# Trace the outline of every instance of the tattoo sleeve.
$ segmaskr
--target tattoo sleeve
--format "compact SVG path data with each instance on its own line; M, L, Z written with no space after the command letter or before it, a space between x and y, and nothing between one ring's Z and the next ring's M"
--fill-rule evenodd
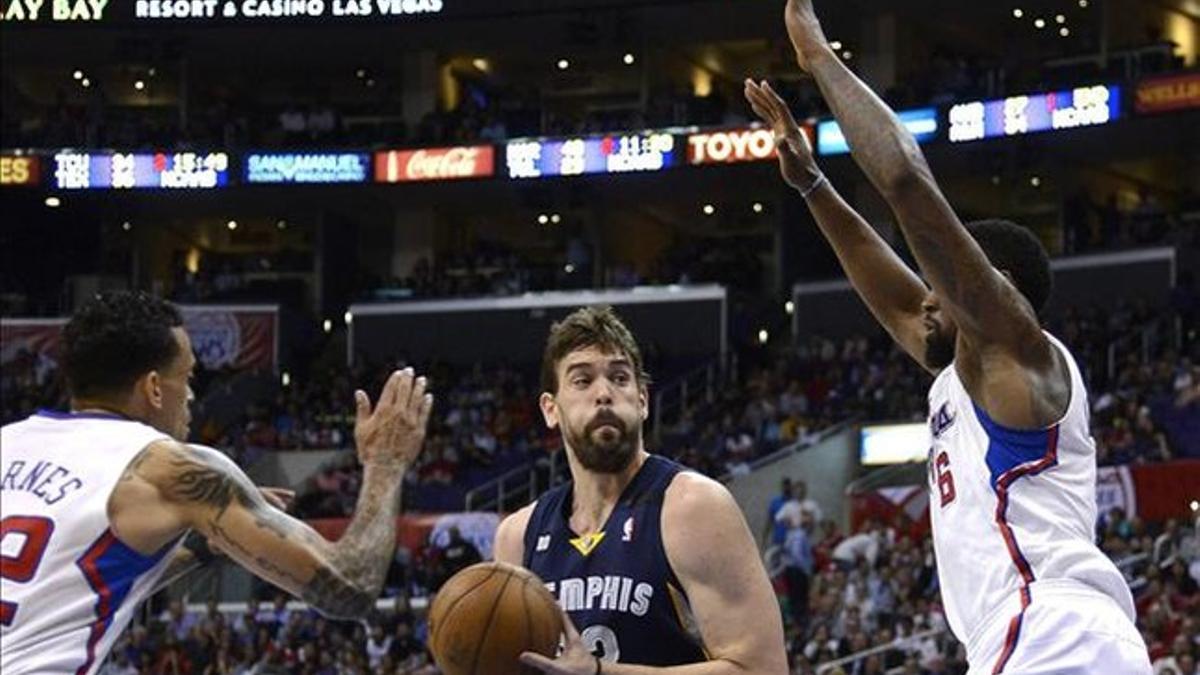
M173 502L190 505L198 515L194 524L214 544L249 569L298 596L329 617L358 618L368 614L381 590L394 550L402 468L367 466L356 512L344 536L333 545L305 524L269 505L246 475L224 455L208 449L180 446L168 458L166 478L159 484L165 496Z

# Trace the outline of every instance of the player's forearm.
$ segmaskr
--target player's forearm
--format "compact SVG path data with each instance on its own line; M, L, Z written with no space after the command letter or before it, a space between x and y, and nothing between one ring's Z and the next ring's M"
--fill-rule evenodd
M961 225L945 200L916 141L890 109L824 44L806 48L804 52L808 65L852 150L854 159L884 197L897 216L898 223L923 273L953 311L979 306L981 302L998 297L997 282L982 251ZM956 311L956 318L968 325L970 317Z
M809 195L807 203L822 233L830 244L850 282L876 318L895 336L901 331L900 321L918 315L925 292L925 286L882 237L852 208L830 184L825 183Z
M301 594L303 599L324 613L340 618L355 618L364 616L371 610L381 591L396 544L396 521L399 509L401 483L405 468L397 465L369 465L365 466L363 483L354 517L342 538L334 544L328 567L318 569Z

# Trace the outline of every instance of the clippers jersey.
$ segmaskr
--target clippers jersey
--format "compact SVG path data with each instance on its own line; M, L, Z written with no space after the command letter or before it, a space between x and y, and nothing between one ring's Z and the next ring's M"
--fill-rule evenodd
M1050 343L1065 356L1070 376L1070 403L1060 422L1044 430L1015 430L998 425L970 399L952 364L938 375L929 393L932 445L929 458L930 508L941 593L949 626L966 647L973 668L982 657L982 645L1003 632L1003 651L995 672L999 672L1016 647L1027 607L1041 603L1076 603L1081 593L1109 597L1133 630L1135 611L1128 585L1116 567L1093 542L1097 514L1095 447L1089 431L1087 392L1076 363L1064 345L1047 333Z
M109 414L77 413L69 414L44 411L0 429L0 548L3 552L0 587L0 669L4 674L43 673L90 675L98 670L115 641L159 579L177 542L150 556L141 555L115 538L106 513L109 497L130 461L150 443L170 437L146 425Z
M602 530L590 536L579 537L568 525L572 507L573 482L548 491L537 503L524 533L524 566L540 577L580 631L584 643L606 662L661 666L688 664L707 660L695 627L683 588L669 565L662 540L661 515L664 493L675 476L686 468L667 459L651 454L622 494Z

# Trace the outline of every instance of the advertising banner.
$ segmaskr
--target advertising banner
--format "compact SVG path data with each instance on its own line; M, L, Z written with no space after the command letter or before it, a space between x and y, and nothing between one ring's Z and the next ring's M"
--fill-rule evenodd
M489 145L436 148L409 150L389 150L375 153L375 183L393 183L423 181L436 181L488 177L495 174L495 150Z

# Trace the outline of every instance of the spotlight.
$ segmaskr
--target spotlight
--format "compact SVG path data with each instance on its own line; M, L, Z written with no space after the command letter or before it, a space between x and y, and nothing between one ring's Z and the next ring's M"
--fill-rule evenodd
M1061 25L1066 23L1066 18L1063 14L1059 14L1055 16L1055 19L1056 23Z
M350 311L346 311L343 317L345 325L350 326L353 322L353 316Z
M702 209L703 213L710 216L715 213L715 207L711 204L705 204Z
M557 69L566 71L570 66L570 62L564 58L557 61Z
M1065 26L1064 26L1060 28L1059 32L1060 36L1064 37L1068 37L1070 34L1069 28Z
M1042 182L1039 176L1033 176L1030 180L1030 185L1035 188L1040 187Z
M549 217L545 214L540 214L537 219L538 223L544 225L549 222Z
M366 70L361 68L360 68L356 70L356 76L358 79L362 79L366 77Z
M757 336L759 344L764 345L769 341L769 335L768 331L764 328L759 330Z
M1046 24L1046 20L1039 18L1035 20L1034 24L1036 28L1041 29L1045 28Z
M476 58L472 60L472 65L477 69L481 71L486 72L490 71L490 64L487 59L481 58Z
M291 377L289 372L285 371L281 375L281 385L284 387L289 387L291 383Z
M565 273L570 274L574 273L576 268L573 264L568 263L564 267Z
M785 311L789 316L794 314L795 310L795 303L790 300L785 303Z
M138 80L134 82L134 88L139 91L144 90L145 84L143 80Z
M56 208L61 205L61 201L59 197L54 196L50 196L45 199L45 206L52 208Z
M77 69L73 73L73 79L78 80L82 80L84 76L83 72L82 71Z
M1024 15L1024 11L1020 8L1014 8L1012 13L1014 18L1021 19Z
M847 61L852 59L853 58L853 54L850 50L846 50L842 52L842 58Z
M121 227L123 231L128 232L132 230L132 224L128 221L124 221L121 226Z
M561 221L561 216L556 213L550 216L550 222L553 224L559 224Z
M82 79L80 84L85 88L89 88L91 83L89 78L88 80L86 77Z
M332 332L332 321L329 319L325 319L322 325L323 331L328 334Z
M232 231L236 230L239 224L234 220L229 220L226 225L229 230Z
M755 202L752 206L752 210L756 213L762 213L764 206L759 202Z
M840 40L834 40L829 43L829 45L834 51L838 51L842 50L843 44Z
M625 65L633 65L635 62L635 56L631 53L626 53L623 57L623 61Z
M277 221L276 226L278 230L282 231L286 229L288 225L286 221L282 219Z
M1086 9L1089 5L1089 4L1088 0L1079 0L1078 4L1080 8L1082 8Z

